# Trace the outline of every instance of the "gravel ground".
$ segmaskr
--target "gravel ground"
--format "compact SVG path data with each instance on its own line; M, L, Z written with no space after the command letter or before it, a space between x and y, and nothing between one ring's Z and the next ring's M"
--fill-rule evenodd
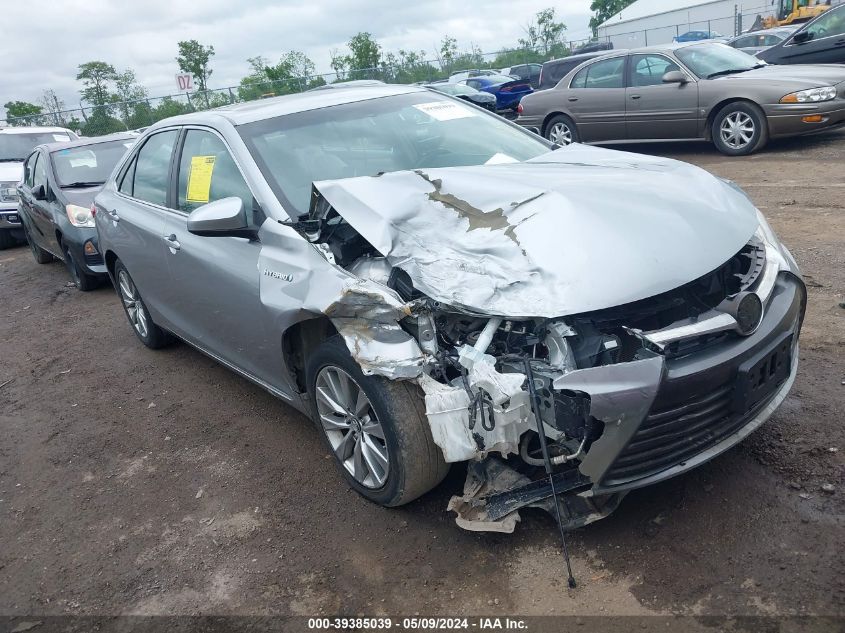
M299 413L184 344L155 353L142 347L133 335L111 288L84 294L72 287L61 263L38 267L25 247L0 252L0 614L365 614L647 614L844 615L845 469L845 308L845 132L770 144L767 150L750 158L727 159L705 144L640 145L627 149L681 158L743 185L795 255L809 284L809 306L801 342L800 372L791 394L770 422L735 449L691 473L629 495L615 514L572 535L571 547L578 588L567 589L553 521L542 512L526 512L514 535L474 534L460 530L444 506L463 485L463 471L456 466L440 488L404 508L388 510L367 503L344 485L311 423Z

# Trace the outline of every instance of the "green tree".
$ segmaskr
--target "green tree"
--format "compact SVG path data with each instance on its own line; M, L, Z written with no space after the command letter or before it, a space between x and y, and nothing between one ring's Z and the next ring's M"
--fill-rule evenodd
M110 90L110 82L116 81L117 75L114 67L110 64L100 61L91 61L80 65L77 80L81 80L85 86L81 93L84 99L95 106L104 107L113 100Z
M593 0L589 8L594 12L589 24L595 37L597 31L597 27L608 19L621 11L634 2L634 0Z
M17 119L8 121L10 125L17 126L30 125L30 122L42 113L42 107L38 105L22 101L11 101L4 104L6 112L7 119Z
M372 69L378 69L381 65L381 47L373 38L371 34L367 32L360 32L349 40L348 45L350 52L346 59L351 79L356 79L369 78L373 76Z
M177 116L192 111L192 108L187 104L175 100L170 97L163 97L156 107L152 109L152 117L153 121L158 121L168 117Z
M147 98L147 90L137 83L134 71L130 69L126 69L121 73L117 73L114 81L115 85L115 97L118 102L117 106L121 116L126 123L132 128L138 127L149 124L149 121L136 123L135 118L144 121L143 114L136 116L141 113L137 112L139 103L134 103ZM141 110L145 110L142 106Z
M451 72L453 70L455 61L458 55L458 49L457 40L449 35L445 35L442 40L439 49L436 54L438 62L442 70L447 73Z
M420 81L430 81L439 74L439 70L426 60L426 51L406 51L401 49L396 53L389 53L384 56L383 67L383 75L386 80L398 83L414 83Z
M563 35L566 30L566 24L556 21L555 8L547 8L537 13L534 19L525 27L526 37L519 40L520 45L527 49L538 50L545 56L556 53L564 45Z
M212 71L209 66L211 57L215 55L214 46L203 46L197 40L178 41L178 49L179 53L176 59L181 72L191 74L197 83L197 87L199 91L206 91L208 78L212 75Z
M330 52L330 56L331 60L330 65L335 74L338 81L342 81L346 79L348 71L348 56L342 55L338 49L332 49Z

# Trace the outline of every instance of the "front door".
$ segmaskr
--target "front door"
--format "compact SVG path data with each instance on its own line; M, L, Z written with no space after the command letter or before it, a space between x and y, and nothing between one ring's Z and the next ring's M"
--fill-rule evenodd
M50 187L47 175L47 162L48 158L46 152L39 151L32 175L32 185L30 189L28 213L33 225L34 231L32 235L38 245L49 252L62 257L64 256L59 247L52 215L52 206L56 203ZM32 194L33 190L41 187L45 195L41 200L37 200Z
M641 139L679 139L696 137L698 132L698 84L691 79L685 84L671 83L663 84L662 79L666 72L681 70L677 63L664 55L652 54L630 55L626 93L626 114L628 138L632 140Z
M251 221L260 224L262 217L250 189L224 141L213 131L193 128L186 131L176 169L177 192L174 207L167 215L162 236L166 248L170 279L167 303L177 307L172 316L174 333L269 384L278 384L281 368L280 335L269 336L264 327L259 291L258 259L262 244L245 238L197 236L188 232L187 221L191 212L206 203L229 197L240 197Z
M624 71L626 58L625 55L595 62L579 71L571 81L570 89L563 92L565 102L560 104L570 112L575 123L581 140L587 142L618 140L625 140L627 136L625 118L625 78Z

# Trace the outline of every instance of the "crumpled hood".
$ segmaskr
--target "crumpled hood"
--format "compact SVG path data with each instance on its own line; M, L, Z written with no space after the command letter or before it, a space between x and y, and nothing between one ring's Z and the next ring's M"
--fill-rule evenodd
M714 270L739 251L757 229L756 209L744 195L701 169L676 161L573 144L523 163L418 170L313 183L319 194L393 265L407 271L416 288L435 300L476 312L507 317L555 317L612 307L668 291Z
M19 162L0 162L0 182L13 182L17 184L21 179L23 174L23 161Z

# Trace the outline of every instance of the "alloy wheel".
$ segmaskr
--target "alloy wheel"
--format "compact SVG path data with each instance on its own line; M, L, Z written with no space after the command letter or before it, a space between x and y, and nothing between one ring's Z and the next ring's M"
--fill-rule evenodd
M721 140L729 147L736 150L743 149L750 144L755 134L756 129L754 121L750 115L745 112L739 111L734 111L725 116L720 125L720 132Z
M131 279L124 269L119 271L118 278L118 284L119 292L131 324L142 338L146 338L149 331L145 309L135 286Z
M560 145L570 145L573 141L572 129L564 122L557 122L550 127L549 134L549 140Z
M316 377L315 394L319 422L337 458L357 482L368 488L374 489L382 487L387 480L390 466L384 430L365 392L349 374L338 367L329 365L321 369Z

